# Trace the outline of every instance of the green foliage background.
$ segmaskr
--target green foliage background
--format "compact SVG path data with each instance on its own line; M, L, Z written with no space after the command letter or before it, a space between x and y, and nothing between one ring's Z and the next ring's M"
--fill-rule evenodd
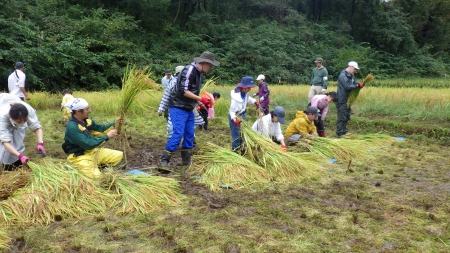
M213 51L222 66L213 69L209 75L219 76L222 83L237 83L241 76L264 73L270 83L275 83L279 75L284 83L308 83L315 57L323 57L331 78L335 80L348 61L355 60L362 66L360 78L371 71L379 79L421 77L443 77L450 69L449 51L450 47L450 2L445 0L364 0L272 0L256 1L226 0L222 1L202 0L33 0L27 1L5 0L0 3L0 70L5 90L7 76L12 72L15 61L23 61L26 67L27 89L54 92L64 88L80 90L95 90L116 89L120 87L120 80L127 62L152 67L154 80L160 80L165 69L186 64L205 50Z

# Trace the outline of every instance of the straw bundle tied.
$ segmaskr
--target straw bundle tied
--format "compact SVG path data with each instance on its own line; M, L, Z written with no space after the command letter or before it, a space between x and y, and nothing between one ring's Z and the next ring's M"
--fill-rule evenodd
M128 110L134 102L136 97L143 91L149 89L158 89L157 84L152 80L148 77L152 74L149 72L147 67L143 69L137 69L135 65L131 66L127 65L124 75L122 79L122 90L120 95L120 99L119 103L120 107L120 118L124 118ZM121 130L121 126L120 122L116 122L115 128L120 131Z
M349 106L353 105L353 104L356 100L359 95L361 88L357 87L357 88L350 91L348 99L348 104ZM369 73L364 79L363 82L365 86L366 84L374 79L374 77L373 75Z
M10 239L8 236L6 231L2 229L0 229L0 250L8 250L10 249L9 245Z
M11 171L4 171L4 173L0 175L0 200L9 197L16 190L25 186L30 181L31 173L30 171L19 169L20 170L9 172Z
M111 170L108 174L108 178L114 178L106 187L97 181L86 177L75 168L69 165L60 163L58 164L46 161L41 165L30 162L28 164L32 171L32 180L26 187L15 191L13 195L4 201L0 201L0 223L12 224L23 223L49 223L57 219L68 217L81 218L86 215L102 213L109 209L119 209L119 213L146 212L159 208L167 204L180 204L181 195L176 191L178 190L176 181L172 179L149 176L127 176Z
M263 168L244 157L230 150L208 142L202 147L201 154L193 156L195 161L194 165L190 166L187 171L191 175L201 175L204 182L208 185L211 190L218 190L220 184L230 185L233 189L246 188L256 183L266 182L270 181L270 177Z
M103 184L106 184L109 190L113 190L118 196L117 209L118 207L117 213L121 213L125 214L133 212L147 213L156 210L160 209L167 205L174 206L180 204L183 198L180 192L178 181L172 178L161 177L148 175L129 175L119 174L111 170L104 172L104 176Z
M272 141L264 137L252 129L246 122L241 122L241 133L244 145L242 147L245 156L249 158L249 159L264 168L271 176L273 181L282 182L297 182L307 178L315 177L320 173L321 169L319 164L320 160L312 161L301 156L288 152L283 151L280 146L276 144Z

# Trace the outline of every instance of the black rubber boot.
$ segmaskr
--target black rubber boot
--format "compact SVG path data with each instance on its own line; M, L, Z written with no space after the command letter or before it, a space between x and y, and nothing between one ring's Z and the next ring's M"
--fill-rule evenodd
M192 164L191 159L191 150L189 149L185 149L187 150L181 150L181 154L182 162L183 166L188 166Z
M158 171L162 173L167 174L171 172L168 168L169 168L169 164L172 154L173 153L166 150L162 153L160 167L159 166Z

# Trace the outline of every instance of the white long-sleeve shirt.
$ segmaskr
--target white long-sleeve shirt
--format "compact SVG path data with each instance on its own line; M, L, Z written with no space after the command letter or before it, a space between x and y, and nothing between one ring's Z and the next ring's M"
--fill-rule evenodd
M232 90L230 94L231 96L231 104L229 110L229 115L232 119L236 118L236 115L243 113L246 109L247 104L253 104L257 101L248 95L250 94L247 92L244 99L242 99L240 91L236 92L235 90L236 89Z
M280 123L278 122L276 123L272 122L272 117L270 113L266 115L255 121L252 127L252 129L256 131L265 137L269 139L273 136L279 141L283 139L284 139L284 137L282 133Z

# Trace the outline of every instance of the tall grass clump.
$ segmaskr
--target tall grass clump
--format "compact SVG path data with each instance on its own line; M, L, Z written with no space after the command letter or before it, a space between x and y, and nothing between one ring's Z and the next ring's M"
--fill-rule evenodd
M201 175L203 182L207 184L211 190L217 190L222 183L236 189L243 188L247 188L256 183L269 182L271 178L263 168L244 157L230 150L208 142L202 146L201 154L195 155L194 157L195 163L188 168L187 172L191 175L196 176Z
M349 106L353 105L353 104L356 100L357 99L362 88L357 87L357 88L350 91L348 98L348 104ZM363 81L362 81L364 85L365 85L374 79L374 76L372 74L368 74L364 79Z
M113 191L117 195L115 208L117 208L117 213L127 214L133 212L146 213L163 208L165 206L174 206L180 204L183 198L180 192L178 180L171 178L147 175L126 175L118 173L112 170L108 170L104 175L103 183L108 189Z
M122 79L122 89L120 94L119 105L119 117L123 119L134 101L135 101L136 97L140 94L145 90L150 89L158 89L157 84L152 80L148 77L152 74L148 70L148 68L141 69L137 69L135 65L131 66L127 65L124 75ZM121 122L116 122L115 128L120 131L121 129Z
M10 239L8 236L7 232L2 228L0 230L0 250L8 250L10 249L9 245Z
M317 176L321 170L319 163L321 161L313 161L308 159L304 159L304 157L295 155L292 153L283 151L279 145L261 135L252 129L246 122L241 122L241 133L243 141L243 145L241 147L243 151L243 155L262 167L269 173L274 181L281 182L297 182L303 179Z

